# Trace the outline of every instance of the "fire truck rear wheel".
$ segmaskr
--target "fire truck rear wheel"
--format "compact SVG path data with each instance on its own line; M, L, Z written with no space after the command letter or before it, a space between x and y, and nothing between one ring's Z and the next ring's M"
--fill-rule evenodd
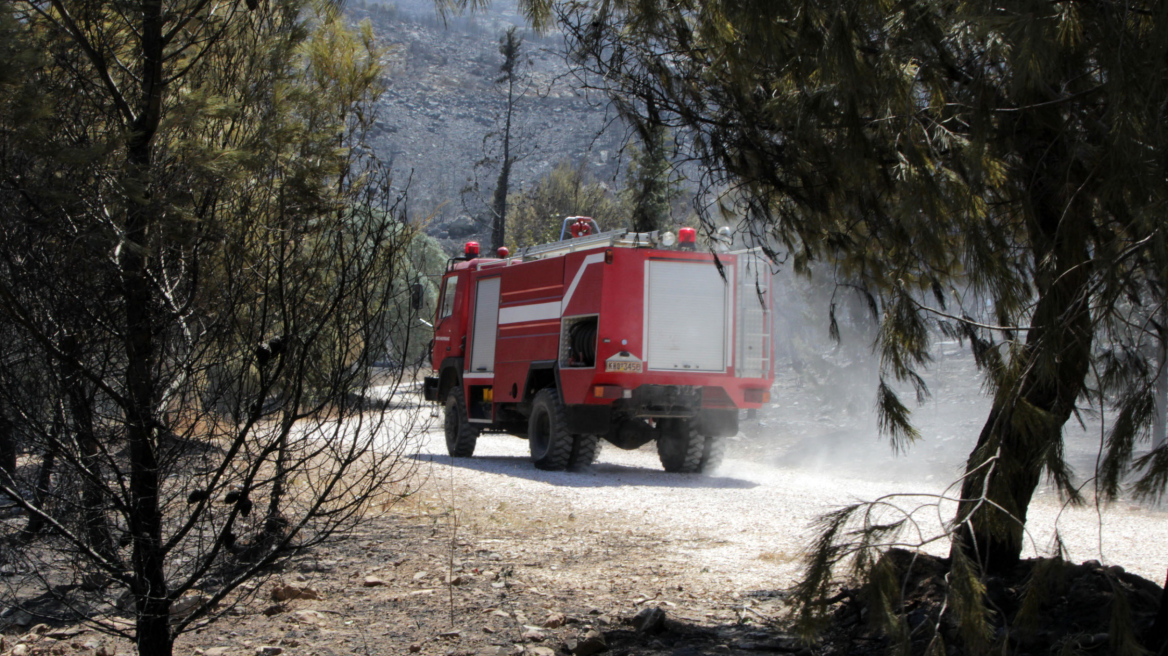
M677 473L696 473L703 470L703 456L705 455L706 437L700 434L696 422L684 419L663 419L658 421L657 451L665 471Z
M473 456L479 434L479 430L468 422L464 395L461 386L456 386L450 390L446 399L444 424L445 436L448 453L451 457L469 457Z
M566 413L557 391L551 387L538 391L534 398L528 428L529 447L532 461L538 469L553 471L561 471L566 469L572 464L575 441L566 428Z
M574 471L583 469L594 463L600 451L600 439L598 435L582 435L573 435L573 444L572 453L569 460L568 469Z
M705 438L704 446L700 468L701 472L710 472L720 466L724 456L727 440L723 437L718 437L710 436Z

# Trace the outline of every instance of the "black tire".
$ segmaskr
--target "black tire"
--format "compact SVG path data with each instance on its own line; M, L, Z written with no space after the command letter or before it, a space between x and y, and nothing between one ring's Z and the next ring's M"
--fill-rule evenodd
M700 467L700 471L704 473L710 472L716 469L721 465L725 452L727 441L725 437L716 437L710 436L705 438L703 452Z
M684 419L661 419L658 423L657 449L664 471L678 473L696 473L702 470L702 464L706 441L697 428L696 422Z
M594 463L600 451L600 439L598 435L574 435L572 452L568 464L568 469L575 471L584 469Z
M575 438L566 431L566 413L557 391L553 388L546 388L539 391L534 398L528 426L528 438L532 462L539 469L551 471L561 471L567 469L572 462L574 452L578 453L577 460L585 455L583 451L577 451Z
M456 386L449 391L445 403L445 415L444 422L445 436L448 453L451 457L469 457L473 456L479 433L479 429L470 424L467 419L467 411L462 386Z

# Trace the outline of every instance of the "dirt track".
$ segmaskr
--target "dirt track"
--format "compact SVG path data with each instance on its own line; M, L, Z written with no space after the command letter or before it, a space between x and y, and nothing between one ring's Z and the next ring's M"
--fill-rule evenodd
M448 459L437 416L412 449L422 490L366 525L349 541L300 557L223 618L181 638L175 653L201 652L207 656L254 656L261 646L277 647L289 655L410 654L453 656L553 656L570 640L596 628L607 637L610 653L628 656L691 655L800 651L781 636L785 592L799 577L799 556L814 518L841 505L896 492L940 493L959 472L985 413L985 401L972 393L967 362L947 362L931 382L936 398L916 413L923 440L899 457L875 433L864 403L844 389L779 380L773 405L742 425L742 433L730 443L724 467L708 477L663 473L652 446L628 453L608 446L589 472L539 472L528 462L526 441L504 435L482 435L474 459ZM1168 516L1163 508L1122 503L1104 510L1102 525L1093 508L1066 510L1057 522L1072 560L1102 559L1157 582L1162 581ZM1033 502L1029 526L1039 550L1047 550L1061 505L1046 491ZM672 620L668 632L639 636L628 620L651 605L663 608ZM1069 437L1069 452L1079 471L1091 471L1098 435L1078 432ZM275 603L269 595L277 581L308 588L320 597ZM925 535L953 514L951 506L920 514ZM69 639L86 656L107 639L88 632ZM45 638L29 653L62 653L63 643ZM906 508L930 498L903 499ZM118 654L132 649L121 642Z
M449 500L452 474L456 500L477 514L504 503L555 525L574 515L578 542L587 543L590 530L609 531L632 527L668 544L653 555L665 568L688 573L696 584L729 593L786 588L799 576L798 555L812 533L808 529L817 516L846 504L896 493L940 494L958 477L989 406L977 391L977 377L967 359L944 362L930 382L937 400L927 402L915 415L923 439L899 456L877 435L869 412L855 410L856 402L836 387L804 387L780 378L775 402L752 420L743 420L741 434L731 441L724 465L710 477L663 473L652 444L628 453L606 444L590 472L554 473L535 470L527 460L527 442L507 435L482 435L474 458L450 461L439 432L429 433L418 451L433 483L430 490ZM1030 555L1049 553L1056 527L1072 560L1098 559L1160 582L1168 562L1159 546L1168 542L1168 514L1164 506L1123 502L1106 507L1065 508L1053 492L1043 487L1029 511ZM1068 456L1084 481L1092 470L1099 439L1098 430L1068 429ZM935 533L953 515L954 505L942 502L940 509L919 513L924 535ZM894 500L905 509L936 502L927 496ZM943 555L948 544L936 544L930 550Z
M867 476L779 468L740 457L750 455L748 448L731 448L724 466L712 476L691 476L663 473L651 447L628 453L608 447L589 472L557 473L536 471L526 459L526 443L510 436L482 435L475 458L452 461L441 454L428 459L432 488L448 504L450 479L454 475L455 505L475 515L510 506L554 525L572 522L579 529L573 541L585 545L594 532L633 528L654 535L665 547L654 555L663 567L687 573L704 586L729 592L781 588L791 585L798 574L797 556L810 537L809 526L818 515L858 500L871 500L886 494L910 492L940 494L942 479L905 481L889 480L885 474L896 471L906 463L884 462L873 454ZM1061 536L1074 560L1101 559L1156 581L1167 564L1160 546L1168 539L1168 512L1126 503L1104 509L1102 525L1094 507L1065 509L1048 491L1033 504L1029 523L1035 545L1044 552L1049 546L1056 516ZM932 500L920 496L899 501L906 509ZM442 441L433 435L425 451L433 453ZM940 528L936 511L924 531ZM950 504L941 505L941 519L952 517ZM1101 524L1103 552L1098 551Z

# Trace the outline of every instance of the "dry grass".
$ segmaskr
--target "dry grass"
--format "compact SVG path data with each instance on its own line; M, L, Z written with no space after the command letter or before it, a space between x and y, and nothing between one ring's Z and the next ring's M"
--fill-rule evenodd
M759 554L757 558L762 561L773 564L785 564L797 561L800 557L799 553L794 553L786 551L767 551Z

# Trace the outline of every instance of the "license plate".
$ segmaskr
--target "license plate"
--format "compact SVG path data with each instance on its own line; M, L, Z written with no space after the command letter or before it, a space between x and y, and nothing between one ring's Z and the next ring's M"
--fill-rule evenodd
M622 361L608 361L606 364L606 372L619 372L642 373L642 362Z

